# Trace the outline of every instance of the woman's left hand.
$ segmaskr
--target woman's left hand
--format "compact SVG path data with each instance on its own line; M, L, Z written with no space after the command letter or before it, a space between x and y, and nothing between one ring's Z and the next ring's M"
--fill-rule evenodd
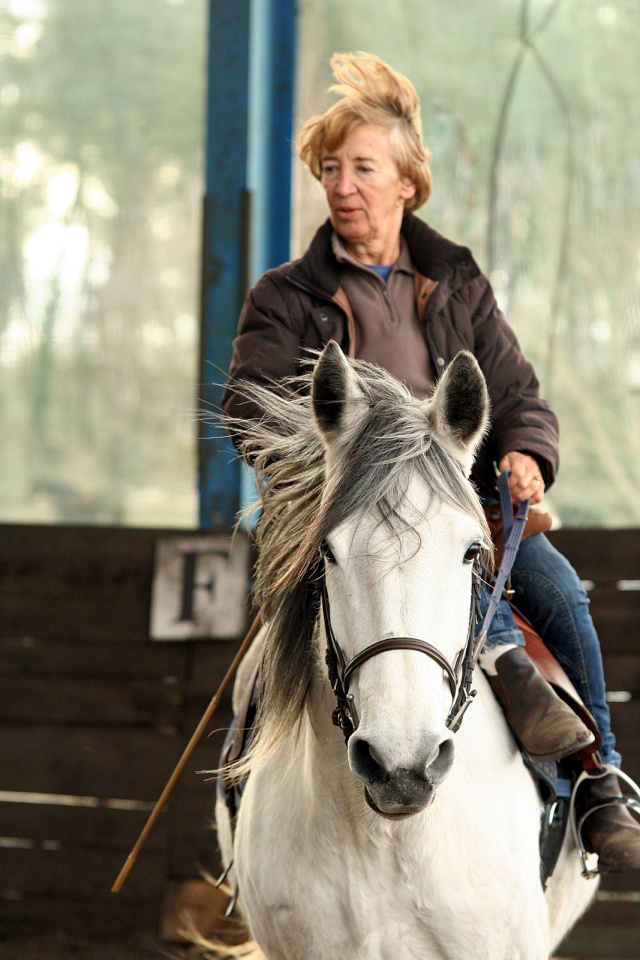
M509 452L499 462L498 467L501 472L510 471L509 480L508 480L512 498L514 504L518 504L527 499L533 504L539 503L544 495L545 485L541 475L539 465L535 459L526 454L518 452Z

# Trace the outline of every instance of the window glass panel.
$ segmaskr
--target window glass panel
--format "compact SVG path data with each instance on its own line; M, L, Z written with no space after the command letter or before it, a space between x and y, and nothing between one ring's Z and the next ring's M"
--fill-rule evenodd
M470 247L492 280L499 302L538 373L544 393L560 417L562 463L559 478L547 497L548 508L566 525L636 526L640 521L640 63L640 4L627 0L393 0L377 5L364 0L317 0L300 5L298 123L332 102L328 61L332 51L371 50L412 79L422 99L425 139L433 153L434 193L419 214L447 236ZM298 163L294 251L299 254L326 213L322 191Z
M5 0L0 9L0 422L4 446L0 460L0 519L7 521L107 523L195 526L197 506L195 422L198 340L197 315L205 73L206 1L196 0Z

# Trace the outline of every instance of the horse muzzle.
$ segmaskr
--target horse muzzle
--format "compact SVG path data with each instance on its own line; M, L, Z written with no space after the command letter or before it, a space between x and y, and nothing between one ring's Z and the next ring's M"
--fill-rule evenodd
M368 805L375 813L390 819L403 819L425 810L433 800L437 788L446 776L453 762L454 746L452 738L442 742L430 763L419 764L412 769L403 767L388 769L377 757L369 743L355 734L349 744L349 759L351 770L365 785L365 798Z
M393 820L402 820L421 812L428 807L435 797L435 786L427 781L412 783L410 779L401 776L398 782L392 782L379 788L372 786L365 786L364 791L366 801L369 808L382 817ZM405 774L409 771L399 771L400 774Z

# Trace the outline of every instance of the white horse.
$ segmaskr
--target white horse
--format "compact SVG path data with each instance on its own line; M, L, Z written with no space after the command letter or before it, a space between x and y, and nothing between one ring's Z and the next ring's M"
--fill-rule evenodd
M284 398L250 387L267 412L261 424L244 424L246 450L255 461L261 494L257 596L268 630L253 654L261 658L258 736L241 770L249 773L232 837L224 803L218 803L217 818L223 858L239 891L239 907L259 948L252 956L288 960L546 960L595 896L596 884L585 881L569 830L553 876L544 891L540 879L539 828L543 805L482 671L472 677L477 694L457 733L451 707L460 690L460 658L467 645L476 557L490 549L484 515L468 477L476 447L487 429L487 387L474 357L462 352L449 366L431 399L417 402L390 374L364 363L347 361L335 344L327 345L312 374L310 394ZM326 643L335 644L345 732L331 722L336 700L324 663ZM237 682L247 683L247 667Z

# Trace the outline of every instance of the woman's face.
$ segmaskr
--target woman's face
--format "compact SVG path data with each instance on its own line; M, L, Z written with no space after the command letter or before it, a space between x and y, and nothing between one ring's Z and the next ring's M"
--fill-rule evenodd
M416 185L401 178L395 161L389 152L389 140L387 132L375 126L359 125L352 130L339 148L321 158L321 182L326 192L332 224L350 252L364 263L393 263L399 253L399 236L404 210L404 201L415 195Z

